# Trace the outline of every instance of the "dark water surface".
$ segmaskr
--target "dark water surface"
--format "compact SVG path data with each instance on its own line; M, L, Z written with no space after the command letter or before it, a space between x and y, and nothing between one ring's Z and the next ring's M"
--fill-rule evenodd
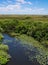
M4 35L3 43L8 45L9 47L9 53L11 56L11 60L5 65L38 65L40 64L35 61L33 62L29 61L29 59L27 55L26 56L25 51L22 45L20 40L18 39L13 38L6 34L2 34Z

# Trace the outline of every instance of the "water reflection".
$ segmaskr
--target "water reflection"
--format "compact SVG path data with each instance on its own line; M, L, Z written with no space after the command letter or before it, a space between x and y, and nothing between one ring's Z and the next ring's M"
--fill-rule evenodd
M34 52L29 50L28 48L27 50L28 47L21 44L21 41L17 39L13 38L6 34L2 34L4 35L3 43L8 45L9 47L9 54L11 55L11 59L10 62L7 63L7 65L38 65L40 64L36 62L38 61L34 60L33 62L29 60L29 58L27 54L28 53L30 52L28 51L32 52L32 55L34 55Z

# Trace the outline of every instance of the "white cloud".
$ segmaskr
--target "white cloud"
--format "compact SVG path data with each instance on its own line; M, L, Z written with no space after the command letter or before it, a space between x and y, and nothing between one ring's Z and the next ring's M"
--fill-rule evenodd
M16 3L14 4L8 4L7 6L3 6L1 7L0 5L0 14L2 12L7 13L5 12L9 13L7 12L11 13L18 14L43 14L44 11L45 13L45 9L43 8L31 7L33 8L26 6L28 7L23 7L22 4L30 4L32 7L31 3L32 4L29 0L28 2L24 0L16 0ZM11 2L11 0L7 0L10 2Z
M12 12L16 11L20 11L21 12L25 10L26 12L28 8L28 11L31 9L27 7L26 6L24 10L24 7L21 5L24 4L32 4L32 3L28 1L27 3L25 0L16 0L16 3L14 4L9 4L6 6L4 6L4 3L2 7L0 5L0 12L9 12L14 11ZM11 1L11 0L7 0L7 2L12 2ZM6 2L2 2L5 3L6 3Z
M17 2L24 4L27 2L23 0L17 0Z
M43 8L33 8L29 7L23 8L22 7L20 4L17 4L13 5L9 5L5 7L4 5L4 7L0 7L0 12L6 12L4 13L8 12L12 13L10 12L17 14L17 13L22 14L40 14L44 12L46 10Z
M28 2L28 4L32 5L32 2Z
M29 1L28 2L24 0L15 0L18 2L23 4L27 4L31 5L33 3Z
M22 7L18 4L14 4L16 5L10 5L2 7L0 7L0 11L8 11L6 12L10 11L13 11L21 8Z
M33 14L40 14L44 12L46 10L43 8L35 8L31 11L35 13Z

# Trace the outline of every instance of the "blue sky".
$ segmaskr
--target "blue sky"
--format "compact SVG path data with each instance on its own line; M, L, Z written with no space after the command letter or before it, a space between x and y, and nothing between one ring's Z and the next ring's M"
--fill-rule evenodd
M43 15L41 14L45 15L48 15L48 0L0 0L0 14L32 14Z

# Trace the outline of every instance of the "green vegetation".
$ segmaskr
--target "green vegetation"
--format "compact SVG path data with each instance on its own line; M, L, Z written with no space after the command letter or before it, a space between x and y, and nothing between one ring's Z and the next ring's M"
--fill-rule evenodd
M40 42L39 42L32 37L24 35L20 35L19 39L22 41L23 45L23 47L27 47L26 54L28 55L29 59L29 60L34 61L34 59L38 59L37 60L40 64L41 65L47 65L48 63L48 48L47 48L40 44ZM34 54L31 53L34 52ZM23 43L23 41L24 41L24 42Z
M0 42L0 61L0 65L5 64L9 61L10 55L9 56L7 52L8 50L8 46L3 44ZM4 35L0 34L0 41L2 40L3 36Z
M12 33L9 33L10 36L15 37L16 36L17 37L21 35L18 33L10 32Z
M32 37L36 40L40 42L40 43L46 47L48 47L48 16L14 16L10 17L12 16L6 16L8 17L4 16L5 17L1 16L0 19L0 32L2 32L10 34L10 32L13 36L17 35L15 34L16 32L18 36L18 32L20 34L25 34ZM11 33L12 32L14 33Z
M2 34L0 32L0 40L2 40L4 38Z
M0 65L5 64L9 61L10 56L8 55L6 51L2 50L0 50ZM3 44L3 46L4 46L4 45Z
M28 38L28 36L30 41L28 42L33 42L28 44L30 45L30 44L38 49L36 50L39 50L39 54L36 55L35 57L36 57L38 62L42 65L47 65L48 61L47 63L48 58L48 52L47 54L48 48L48 15L44 16L29 16L31 15L27 16L26 15L24 16L14 16L16 15L13 16L9 15L11 16L7 15L9 16L5 15L7 16L0 16L0 32L2 33L6 33L10 34L10 35L15 37L16 36L20 36L20 39L22 39L23 36L23 39L25 39L27 42L28 40ZM24 36L25 34L27 36ZM33 58L31 57L30 57L31 59ZM22 36L20 35L24 35ZM47 61L46 59L47 58ZM41 59L42 59L42 60L41 61ZM45 63L45 61L46 61L46 62ZM27 38L26 38L26 37L27 37ZM46 57L46 56L47 56L47 57Z
M3 44L0 44L0 50L8 51L8 46Z

